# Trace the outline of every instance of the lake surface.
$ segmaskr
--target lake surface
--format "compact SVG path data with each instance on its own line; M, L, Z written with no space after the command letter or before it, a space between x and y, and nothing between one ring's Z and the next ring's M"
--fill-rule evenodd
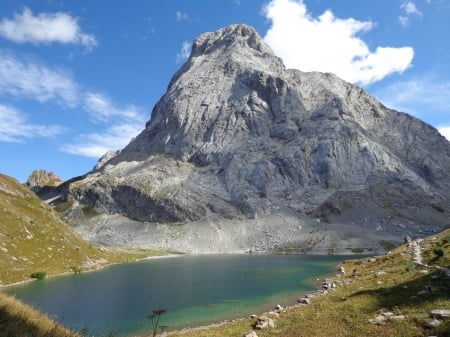
M113 266L96 272L53 278L5 290L6 292L39 309L63 324L77 331L87 331L90 336L113 332L121 336L151 331L151 322L148 317L154 309L167 309L166 313L161 316L160 325L166 326L170 330L244 316L272 309L278 303L283 305L295 303L298 296L317 287L316 279L335 273L335 266L346 258L342 256L288 255L209 255L205 256L186 256L147 260L134 263Z

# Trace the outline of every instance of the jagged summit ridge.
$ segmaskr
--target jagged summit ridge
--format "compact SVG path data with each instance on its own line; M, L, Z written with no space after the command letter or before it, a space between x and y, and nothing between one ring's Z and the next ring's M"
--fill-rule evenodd
M167 91L155 106L150 120L143 131L125 148L116 155L105 157L93 172L70 188L71 196L101 212L121 215L134 220L151 223L189 223L192 228L200 225L214 232L216 226L240 220L232 226L251 228L261 219L268 219L275 214L289 214L286 228L318 218L337 226L354 225L365 212L365 228L359 235L375 241L374 228L380 228L398 239L404 233L392 224L407 218L411 225L406 230L418 231L428 224L443 225L448 219L450 192L450 144L434 128L406 114L387 108L364 90L340 79L334 75L315 72L307 73L286 68L253 28L245 25L233 25L211 33L205 33L195 40L190 57L171 80ZM236 246L250 248L252 239L249 233ZM157 239L149 238L143 239L147 245ZM284 233L279 240L286 244ZM304 237L298 233L297 242Z

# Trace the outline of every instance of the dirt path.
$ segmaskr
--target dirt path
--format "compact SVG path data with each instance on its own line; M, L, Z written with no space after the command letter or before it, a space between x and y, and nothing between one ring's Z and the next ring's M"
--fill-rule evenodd
M412 255L413 261L415 264L423 266L424 265L423 263L421 251L421 239L417 239L410 242L410 246L412 249Z

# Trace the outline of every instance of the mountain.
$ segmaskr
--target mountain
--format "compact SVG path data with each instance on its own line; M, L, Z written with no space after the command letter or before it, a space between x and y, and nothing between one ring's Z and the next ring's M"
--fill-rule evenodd
M155 106L144 130L121 151L106 154L92 172L61 187L64 200L76 200L102 214L86 220L73 208L66 215L81 234L93 241L175 249L192 252L225 252L249 250L280 250L333 252L382 250L388 243L399 243L404 235L425 235L449 225L450 201L450 143L434 128L407 114L387 108L363 89L342 80L332 74L288 69L251 26L233 25L214 32L206 33L195 39L189 59L173 77L166 92Z

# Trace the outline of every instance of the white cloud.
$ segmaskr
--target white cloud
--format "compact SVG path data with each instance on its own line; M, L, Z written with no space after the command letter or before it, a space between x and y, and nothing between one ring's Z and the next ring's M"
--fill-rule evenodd
M446 127L439 127L438 129L441 134L442 135L448 140L450 141L450 126Z
M90 49L96 46L97 42L95 36L88 34L82 32L77 19L66 13L59 12L55 13L41 13L34 16L30 9L25 7L21 14L15 14L12 20L4 18L0 22L0 35L5 38L18 43L49 44L53 43L74 44L82 45Z
M414 52L411 47L396 48L392 47L377 47L374 52L370 51L368 45L357 35L368 31L373 28L373 23L369 21L361 21L351 18L342 19L336 18L330 10L325 11L322 15L317 18L311 16L302 0L272 0L264 7L264 14L272 23L264 38L278 56L282 57L286 66L304 71L314 71L331 72L348 81L360 84L369 84L380 80L392 73L397 72L401 73L409 67L412 61Z
M412 16L423 16L423 14L412 1L406 1L402 3L401 8L404 13L402 13L404 14L399 16L399 21L403 27L405 27L409 25Z
M176 14L176 21L178 22L183 21L187 21L189 17L188 14L180 11L177 11Z
M73 107L77 104L78 97L78 89L70 74L60 69L51 69L43 65L33 62L23 62L17 59L13 55L0 51L0 95L5 94L14 96L34 99L40 102L46 102L51 100L55 100L59 103L66 106Z
M84 96L84 105L85 109L89 111L94 120L102 122L107 121L113 117L118 117L121 119L136 121L142 123L144 123L142 111L134 105L130 105L123 108L120 108L114 105L112 101L106 96L102 94L98 93L91 92L87 92Z
M41 125L28 123L27 116L11 107L0 104L0 141L5 142L20 142L27 138L45 137L52 137L60 134L66 130L62 127L57 125Z
M177 55L176 57L176 61L177 63L181 63L187 60L190 54L192 46L192 43L188 42L189 41L184 41L182 44L181 50L180 51Z

